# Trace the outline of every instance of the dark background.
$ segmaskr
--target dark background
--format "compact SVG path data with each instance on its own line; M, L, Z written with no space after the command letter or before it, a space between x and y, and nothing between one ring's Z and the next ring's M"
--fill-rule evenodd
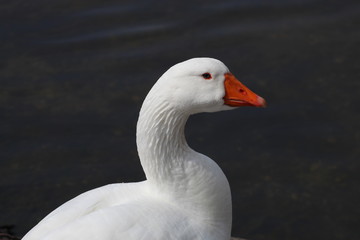
M360 107L360 1L308 0L287 0L265 1L253 0L211 1L187 0L178 2L139 0L135 1L65 0L40 1L13 0L0 2L0 216L0 225L15 225L14 232L21 237L42 218L60 204L87 190L110 183L144 180L144 176L137 155L135 141L135 129L138 112L145 95L160 75L175 63L194 57L207 56L221 59L243 83L267 100L268 109L243 108L234 111L193 116L188 123L187 138L192 147L216 160L227 176L232 187L234 210L233 235L255 240L304 239L359 239L360 166Z

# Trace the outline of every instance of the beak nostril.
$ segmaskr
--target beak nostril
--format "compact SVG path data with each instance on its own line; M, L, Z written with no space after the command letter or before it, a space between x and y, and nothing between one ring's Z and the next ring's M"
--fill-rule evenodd
M247 95L247 92L243 89L239 89L239 92L244 95Z

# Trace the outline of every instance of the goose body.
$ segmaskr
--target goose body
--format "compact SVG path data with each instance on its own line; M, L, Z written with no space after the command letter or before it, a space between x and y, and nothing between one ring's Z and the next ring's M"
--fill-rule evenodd
M265 101L247 88L236 79L221 61L210 58L194 58L175 65L163 74L150 91L143 103L137 125L137 146L140 160L147 179L143 182L111 184L91 190L80 195L62 205L49 214L24 236L23 240L62 240L66 239L91 240L99 239L110 240L190 240L230 240L232 211L230 187L224 174L217 164L208 157L195 151L188 146L184 134L185 123L190 115L201 112L212 112L231 109L241 106L265 106Z

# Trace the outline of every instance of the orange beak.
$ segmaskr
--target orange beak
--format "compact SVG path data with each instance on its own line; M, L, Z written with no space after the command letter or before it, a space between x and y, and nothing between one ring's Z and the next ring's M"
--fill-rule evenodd
M224 86L225 88L225 96L223 97L224 101L225 104L233 107L248 106L262 107L266 107L266 101L261 97L257 95L240 82L235 76L230 73L226 73L225 76Z

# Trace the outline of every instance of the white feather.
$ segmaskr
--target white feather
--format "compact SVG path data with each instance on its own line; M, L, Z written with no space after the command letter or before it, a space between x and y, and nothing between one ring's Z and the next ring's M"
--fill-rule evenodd
M147 180L139 183L127 183L107 185L84 193L62 205L47 216L25 236L22 240L62 240L66 239L89 240L101 239L108 240L169 240L173 239L182 240L230 240L231 220L231 195L229 185L225 176L216 163L209 158L193 150L187 145L184 134L184 130L187 119L192 114L205 111L210 112L231 109L223 104L224 88L224 74L229 71L224 64L217 60L209 58L196 58L178 64L169 69L157 82L149 93L145 100L140 113L137 130L137 142L139 155ZM212 80L205 80L201 75L207 72L212 74Z

